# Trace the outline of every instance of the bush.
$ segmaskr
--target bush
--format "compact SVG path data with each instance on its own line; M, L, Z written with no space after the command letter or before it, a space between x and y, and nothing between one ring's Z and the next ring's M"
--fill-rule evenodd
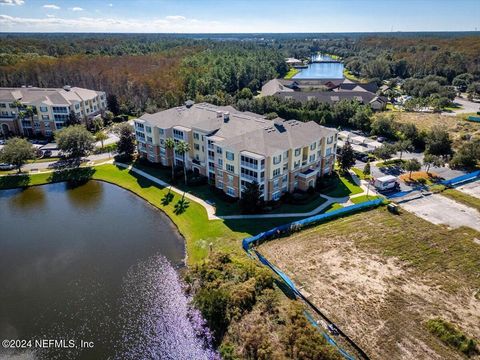
M431 319L427 321L426 325L429 331L436 336L443 342L448 345L460 351L466 355L471 356L479 353L475 341L464 334L453 325L442 319L437 318L435 319Z

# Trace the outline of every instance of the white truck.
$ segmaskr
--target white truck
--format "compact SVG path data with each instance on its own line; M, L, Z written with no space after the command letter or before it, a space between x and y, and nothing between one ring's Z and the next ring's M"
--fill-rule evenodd
M387 176L380 177L375 179L374 183L374 187L378 190L382 191L386 190L390 190L398 187L399 185L398 180L397 182L397 177L390 175L385 175Z

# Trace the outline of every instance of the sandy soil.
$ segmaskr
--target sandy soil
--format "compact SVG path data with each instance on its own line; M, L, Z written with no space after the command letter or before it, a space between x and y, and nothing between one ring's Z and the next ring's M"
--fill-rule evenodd
M288 238L271 241L261 246L260 251L288 274L307 296L361 346L372 359L463 359L462 355L444 345L426 330L424 322L433 317L440 317L453 323L475 339L480 340L480 298L475 297L479 285L458 278L459 274L455 270L440 272L433 268L438 267L437 259L419 269L399 257L408 258L411 250L398 251L398 256L392 256L403 240L391 240L385 236L414 236L415 232L403 231L409 222L419 231L427 231L431 225L409 214L401 215L394 220L388 219L393 216L382 210L375 210L367 213L359 214L298 233ZM470 240L469 244L480 253L480 247ZM440 254L439 263L444 262L445 254ZM382 239L389 242L382 250ZM420 241L436 241L426 238Z

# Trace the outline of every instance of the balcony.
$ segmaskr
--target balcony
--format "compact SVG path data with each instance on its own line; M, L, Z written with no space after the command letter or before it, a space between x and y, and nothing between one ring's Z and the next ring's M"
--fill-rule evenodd
M311 178L317 175L318 174L318 170L310 169L307 170L302 172L298 174L297 175L297 176L302 178L307 179Z

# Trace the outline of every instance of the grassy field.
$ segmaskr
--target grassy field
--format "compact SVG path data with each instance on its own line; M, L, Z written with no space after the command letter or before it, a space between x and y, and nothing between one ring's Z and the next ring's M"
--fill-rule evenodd
M257 233L294 220L290 218L250 220L221 220L209 221L205 209L195 202L191 202L186 212L180 215L174 215L174 204L182 197L176 193L170 205L162 205L162 199L169 190L159 186L144 178L125 169L112 165L101 165L94 168L83 168L72 171L27 175L0 177L0 189L22 187L75 179L79 177L104 181L120 186L136 194L163 211L171 218L185 238L189 264L195 263L205 258L209 254L210 243L212 249L225 251L231 254L243 255L241 248L241 239Z
M480 254L479 233L469 228L460 228L453 230L432 224L404 211L399 215L390 214L384 207L336 220L295 234L289 237L268 242L260 246L260 251L290 276L303 292L374 359L392 358L397 359L463 359L462 353L448 346L427 330L424 324L430 319L438 317L452 323L468 336L476 340L480 339Z
M332 186L328 188L321 192L326 195L333 197L337 197L339 198L354 195L363 192L362 188L360 186L356 185L352 178L348 175L346 176L338 176L332 184Z
M464 204L468 206L476 209L480 212L480 199L477 198L467 194L461 191L453 189L447 189L440 193L441 194L456 201Z
M299 69L291 68L290 68L288 72L285 76L284 79L290 79L294 77L292 76L294 76L300 72L300 71Z

